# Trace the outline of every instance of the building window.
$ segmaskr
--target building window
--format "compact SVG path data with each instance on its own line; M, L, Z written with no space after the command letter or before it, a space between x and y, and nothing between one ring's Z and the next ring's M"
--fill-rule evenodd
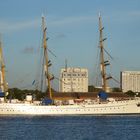
M82 76L85 76L85 74L82 74Z

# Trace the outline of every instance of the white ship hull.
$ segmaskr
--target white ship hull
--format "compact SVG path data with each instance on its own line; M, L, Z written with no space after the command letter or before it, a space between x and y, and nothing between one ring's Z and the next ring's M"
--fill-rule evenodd
M137 104L140 104L140 100L129 100L125 101L117 101L105 103L100 104L84 105L63 105L59 106L51 105L48 106L31 104L17 103L0 103L0 115L2 114L6 115L10 115L14 114L19 115L57 115L106 115L113 114L111 115L124 114L140 114L140 106Z

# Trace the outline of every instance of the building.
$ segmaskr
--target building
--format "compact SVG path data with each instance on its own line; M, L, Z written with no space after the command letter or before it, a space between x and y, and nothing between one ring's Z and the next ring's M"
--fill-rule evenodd
M123 92L126 92L130 90L134 92L140 92L140 71L122 71L120 77L121 75L120 79L121 77L121 88Z
M88 70L83 68L64 68L66 69L61 69L60 78L59 91L62 92L88 92Z

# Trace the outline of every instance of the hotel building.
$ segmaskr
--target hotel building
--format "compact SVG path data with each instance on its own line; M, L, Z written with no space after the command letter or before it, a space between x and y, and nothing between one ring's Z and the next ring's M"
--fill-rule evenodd
M122 71L120 75L121 77L121 87L123 92L126 92L130 90L134 92L140 92L140 71Z
M61 69L60 77L59 90L61 92L88 92L88 70L83 68L64 68L66 69Z

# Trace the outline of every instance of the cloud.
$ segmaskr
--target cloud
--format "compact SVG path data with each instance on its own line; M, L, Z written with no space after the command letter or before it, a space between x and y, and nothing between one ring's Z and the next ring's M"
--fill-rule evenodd
M58 38L65 38L67 36L65 34L61 33L62 34L58 34L57 37Z
M78 24L80 24L86 22L87 23L88 22L92 22L97 20L97 16L96 18L93 16L74 16L70 17L60 18L59 20L55 20L51 21L50 25L53 26L59 26L70 25L68 24L72 25L75 24L73 25Z
M35 19L33 20L18 22L9 21L3 20L5 21L0 20L0 32L15 32L27 29L36 27L40 25L40 20L39 19Z
M128 13L130 15L128 16L133 16L139 18L140 18L140 11L132 11Z
M58 34L54 37L57 39L61 39L66 38L66 35L62 33Z
M109 19L110 19L115 22L115 21L123 23L127 23L131 21L135 21L140 20L140 11L136 11L135 10L131 11L117 11L110 14L111 15L106 17Z
M27 29L31 28L40 27L41 25L41 18L36 18L36 19L21 21L17 21L15 22L7 20L2 20L1 18L0 23L0 32L4 32L5 33L21 31ZM66 17L62 18L60 16L59 20L57 20L54 18L50 18L50 20L47 20L49 24L49 26L57 27L60 26L67 26L68 24L71 25L80 24L84 22L92 22L95 18L92 16L74 16L70 17Z
M22 52L24 54L33 54L37 53L37 50L33 47L27 47L23 49Z
M56 18L56 16L49 16L46 18L49 25L50 26L54 27L67 26L73 26L79 25L85 23L91 23L95 22L97 23L98 18L97 16L99 15L86 15L82 16L78 16L62 17ZM36 19L20 21L12 22L14 21L2 20L1 18L0 23L0 32L4 32L5 33L21 31L27 29L38 27L38 29L41 25L41 18L36 18ZM140 11L116 11L118 12L114 12L109 16L110 17L103 15L104 19L112 18L113 19L116 21L126 22L124 21L128 20L132 20L139 19L140 15ZM60 37L64 37L66 35L60 35Z

